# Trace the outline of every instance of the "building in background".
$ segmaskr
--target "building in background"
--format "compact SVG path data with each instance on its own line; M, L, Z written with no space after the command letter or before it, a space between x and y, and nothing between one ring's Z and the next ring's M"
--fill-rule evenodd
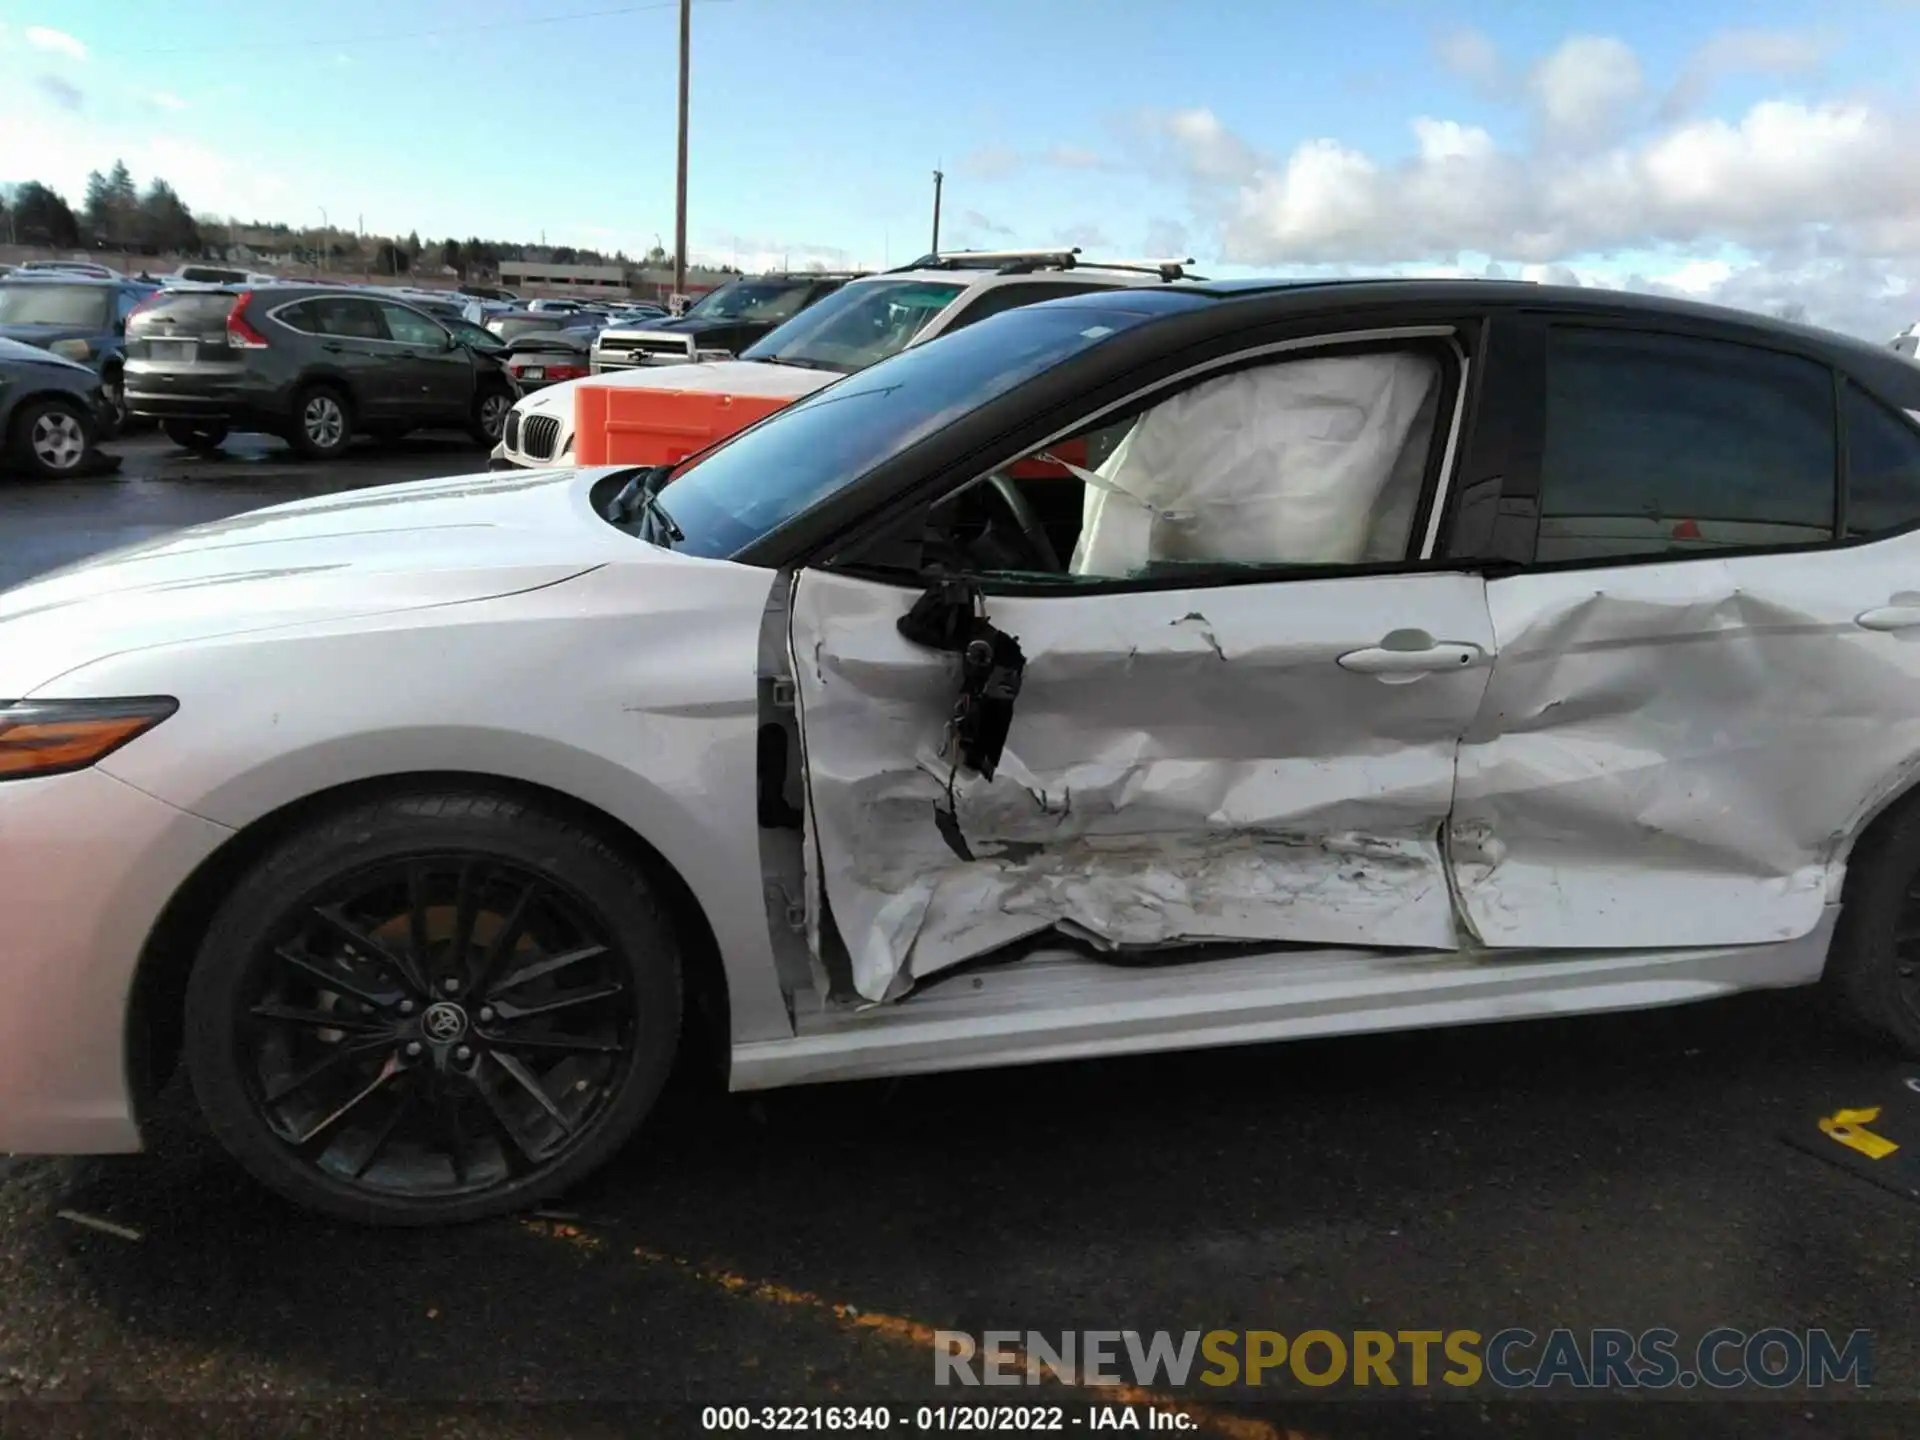
M500 266L500 284L516 291L541 291L625 294L629 288L627 267L619 265L554 264L502 259Z

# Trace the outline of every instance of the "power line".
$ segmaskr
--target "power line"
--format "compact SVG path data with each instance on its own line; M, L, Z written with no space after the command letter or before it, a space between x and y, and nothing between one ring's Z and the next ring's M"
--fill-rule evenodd
M255 50L326 49L340 50L367 44L544 25L676 9L680 0L655 0L649 3L500 21L465 24L408 31L337 35L322 39L282 42L224 43L214 45L120 51L99 50L96 54L158 56ZM691 0L696 5L729 3L733 0Z

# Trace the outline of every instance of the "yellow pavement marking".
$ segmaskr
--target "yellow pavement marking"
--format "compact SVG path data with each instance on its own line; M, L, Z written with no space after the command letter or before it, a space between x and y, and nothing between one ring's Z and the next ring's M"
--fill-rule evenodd
M1898 1150L1898 1144L1866 1128L1878 1119L1882 1107L1837 1110L1833 1115L1820 1118L1818 1124L1820 1130L1835 1141L1877 1161Z
M832 1318L846 1328L885 1342L925 1349L931 1357L937 1332L935 1327L904 1317L863 1309L778 1283L744 1276L721 1267L700 1264L637 1245L631 1255L646 1265L669 1267L728 1293L764 1303L809 1311ZM1074 1386L1107 1403L1145 1406L1190 1417L1197 1425L1233 1440L1315 1440L1310 1435L1252 1416L1239 1414L1137 1386L1083 1381ZM533 1234L562 1241L589 1252L603 1250L605 1241L575 1225L527 1218L521 1224ZM1003 1364L1058 1381L1049 1366L1038 1366L1016 1346L999 1351Z

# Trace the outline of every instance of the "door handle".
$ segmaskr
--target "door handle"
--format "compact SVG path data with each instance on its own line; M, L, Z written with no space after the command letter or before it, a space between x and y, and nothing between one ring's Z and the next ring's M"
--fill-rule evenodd
M327 352L337 354L346 353L346 346L336 343L325 343L320 347Z
M1893 604L1864 611L1856 617L1856 624L1865 629L1873 631L1886 632L1920 627L1920 604Z
M1345 653L1336 658L1342 668L1358 673L1372 675L1386 683L1408 683L1431 673L1466 670L1484 658L1485 653L1478 645L1450 642L1435 642L1421 648L1408 649L1373 646Z

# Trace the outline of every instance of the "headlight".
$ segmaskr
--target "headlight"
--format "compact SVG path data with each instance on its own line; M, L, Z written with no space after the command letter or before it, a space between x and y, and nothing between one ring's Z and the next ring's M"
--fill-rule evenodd
M51 353L62 358L77 361L85 361L91 356L91 344L83 339L67 339L53 342L48 348Z
M167 696L117 699L63 701L57 700L0 702L0 781L57 774L87 768L175 713L179 702Z

